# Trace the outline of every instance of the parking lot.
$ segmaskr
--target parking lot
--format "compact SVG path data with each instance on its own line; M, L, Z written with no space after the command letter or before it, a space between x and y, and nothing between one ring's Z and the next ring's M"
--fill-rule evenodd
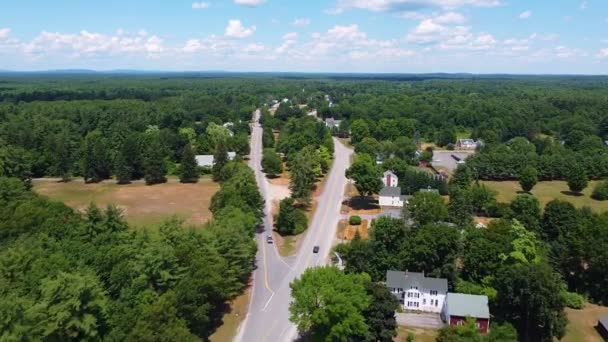
M464 160L475 153L474 151L433 151L433 159L432 163L434 167L438 170L444 170L451 174L457 167L457 160L452 156L456 156L462 160Z

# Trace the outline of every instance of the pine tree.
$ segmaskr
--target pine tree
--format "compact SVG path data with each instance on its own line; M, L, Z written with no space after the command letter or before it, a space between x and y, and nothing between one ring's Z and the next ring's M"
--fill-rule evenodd
M127 184L131 182L133 173L132 167L127 158L128 151L125 148L124 143L116 157L115 164L115 173L116 179L118 184Z
M157 184L166 182L166 176L167 171L164 159L165 156L164 149L158 137L154 137L149 140L147 150L144 157L144 178L147 185Z
M571 192L575 193L579 193L588 186L588 177L585 170L583 166L578 163L576 163L571 166L567 175L566 176L567 183L569 188Z
M69 136L67 131L63 130L58 134L56 135L52 145L54 150L53 163L53 168L55 173L60 176L63 182L69 181L72 162L72 150L70 144Z
M85 139L83 148L82 171L85 181L86 182L97 182L110 177L110 166L111 168L109 153L106 140L99 131L93 131L88 134Z
M228 154L225 143L219 142L216 146L214 154L214 164L212 168L213 178L214 181L219 181L221 178L221 171L223 167L227 164L228 160Z
M193 148L190 144L186 144L183 150L182 158L180 168L180 181L183 183L195 183L198 181L199 177L198 169Z

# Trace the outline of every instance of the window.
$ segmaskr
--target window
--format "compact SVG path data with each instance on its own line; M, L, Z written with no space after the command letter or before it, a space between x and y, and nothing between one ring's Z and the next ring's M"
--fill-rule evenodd
M423 305L426 305L426 299L423 299Z
M438 300L435 300L435 305L437 308L438 304Z
M438 292L439 291L433 290L431 290L430 293L431 295L436 296L437 296Z

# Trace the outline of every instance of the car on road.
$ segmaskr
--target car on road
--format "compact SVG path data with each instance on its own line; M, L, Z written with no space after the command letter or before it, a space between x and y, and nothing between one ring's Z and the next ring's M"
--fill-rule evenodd
M319 251L319 246L314 246L313 249L313 253L318 253Z
M267 243L271 244L273 243L273 239L272 236L267 236L266 240L267 242Z

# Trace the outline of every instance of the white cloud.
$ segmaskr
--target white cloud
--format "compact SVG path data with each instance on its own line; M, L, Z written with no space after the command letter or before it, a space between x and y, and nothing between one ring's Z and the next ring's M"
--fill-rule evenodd
M311 20L307 18L296 18L292 23L292 25L297 26L306 26L310 24L311 22Z
M109 54L111 55L120 54L143 53L152 55L161 53L165 51L162 39L155 35L147 37L140 32L135 35L129 35L123 32L123 35L111 36L84 30L76 34L67 34L56 32L51 32L43 31L30 42L22 45L23 50L28 56L43 55L55 53L66 55L70 57L90 56L94 55Z
M262 52L266 50L266 48L265 46L261 44L251 43L244 47L243 50L245 53L252 54L256 54Z
M603 58L601 59L608 58L608 48L603 48L605 49L601 49L597 55L598 58Z
M239 38L237 39L245 38L251 36L255 32L256 28L254 25L246 29L242 24L240 20L230 19L227 27L226 27L224 35L231 38Z
M527 10L523 12L519 15L520 20L521 19L529 19L527 18L531 17L532 13L530 10Z
M296 40L298 37L298 33L296 32L290 32L283 35L282 39L285 40Z
M234 0L234 3L238 5L249 7L256 7L266 2L266 0Z
M207 2L193 2L192 5L192 9L206 9L210 7L210 4Z
M440 15L434 18L434 22L441 24L460 24L466 22L466 19L462 14L453 12L449 12Z
M588 6L588 2L586 1L582 1L579 7L581 11L582 10L586 10Z
M0 31L0 39L7 39L9 37L11 30L10 28L1 28Z
M360 9L375 12L406 12L417 11L422 9L431 8L452 9L465 6L482 7L494 7L502 5L501 0L338 0L335 7L324 12L330 14L337 14L341 13L345 10L352 9Z
M586 54L583 50L576 48L571 48L563 46L558 46L554 49L554 53L557 57L561 58L580 57L586 56Z

